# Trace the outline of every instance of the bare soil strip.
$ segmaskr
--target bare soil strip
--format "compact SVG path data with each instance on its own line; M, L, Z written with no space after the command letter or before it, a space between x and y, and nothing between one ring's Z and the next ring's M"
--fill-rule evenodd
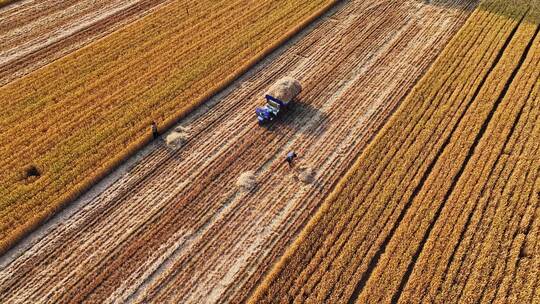
M450 5L427 5L417 1L370 0L345 2L331 17L325 17L318 26L269 64L259 68L230 94L218 102L202 108L181 123L189 129L188 140L179 149L171 149L162 143L157 145L120 179L76 211L67 219L50 228L21 252L8 254L0 273L0 299L4 302L47 301L58 302L88 301L103 302L121 301L136 302L239 302L245 300L272 264L297 234L340 178L437 56L446 43L461 26L475 5L474 1L455 1ZM261 96L270 84L285 75L299 78L305 89L290 111L284 117L267 128L257 126L253 109L263 103ZM293 150L299 155L299 166L314 170L314 179L311 184L300 181L297 172L288 168L283 161L286 153ZM237 179L249 170L256 178L256 187L247 191L237 186Z
M24 0L0 9L0 86L19 78L87 44L108 34L122 26L148 13L153 9L168 0L121 0L103 1L77 0L55 1Z

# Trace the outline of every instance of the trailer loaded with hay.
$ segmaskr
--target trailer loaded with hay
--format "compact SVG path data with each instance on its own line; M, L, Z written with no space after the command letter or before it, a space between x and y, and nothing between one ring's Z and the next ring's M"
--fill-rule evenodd
M302 89L300 82L292 77L286 77L279 80L269 88L265 95L266 100L266 104L262 107L257 108L256 111L258 122L261 125L274 120L284 110L290 105L288 104L301 93Z

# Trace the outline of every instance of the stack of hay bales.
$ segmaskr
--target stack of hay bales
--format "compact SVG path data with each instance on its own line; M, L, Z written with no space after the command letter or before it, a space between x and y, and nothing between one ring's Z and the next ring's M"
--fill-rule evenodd
M278 99L286 103L288 103L294 99L297 95L301 93L302 87L299 81L291 77L284 77L276 82L275 84L270 87L266 94Z

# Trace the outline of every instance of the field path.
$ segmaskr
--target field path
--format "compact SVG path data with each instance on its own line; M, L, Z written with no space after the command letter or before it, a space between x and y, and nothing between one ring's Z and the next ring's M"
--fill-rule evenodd
M168 0L100 0L96 1L84 0L44 1L36 0L24 0L0 9L0 86L29 73L109 33L131 21L147 13Z
M107 302L117 301L144 302L239 302L244 300L312 215L342 175L350 166L465 20L475 5L475 1L446 1L445 5L427 5L417 1L368 0L344 2L285 48L279 50L282 54L259 65L238 83L231 93L202 107L181 123L189 130L187 143L177 150L166 147L162 141L156 142L117 180L85 204L77 204L68 217L39 231L6 255L0 262L0 302L76 302L80 301ZM263 103L260 97L271 83L285 75L298 77L305 89L289 112L280 120L267 128L257 126L253 108ZM249 192L235 186L239 176L249 170L256 172L257 186ZM296 171L289 169L283 161L286 153L292 149L299 155ZM305 174L313 170L313 181L303 182Z

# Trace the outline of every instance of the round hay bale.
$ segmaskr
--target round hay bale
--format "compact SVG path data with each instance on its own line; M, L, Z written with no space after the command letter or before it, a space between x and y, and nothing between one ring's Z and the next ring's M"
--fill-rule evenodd
M254 189L257 185L257 183L256 176L254 171L246 171L240 175L236 183L236 186L242 191L250 191Z

